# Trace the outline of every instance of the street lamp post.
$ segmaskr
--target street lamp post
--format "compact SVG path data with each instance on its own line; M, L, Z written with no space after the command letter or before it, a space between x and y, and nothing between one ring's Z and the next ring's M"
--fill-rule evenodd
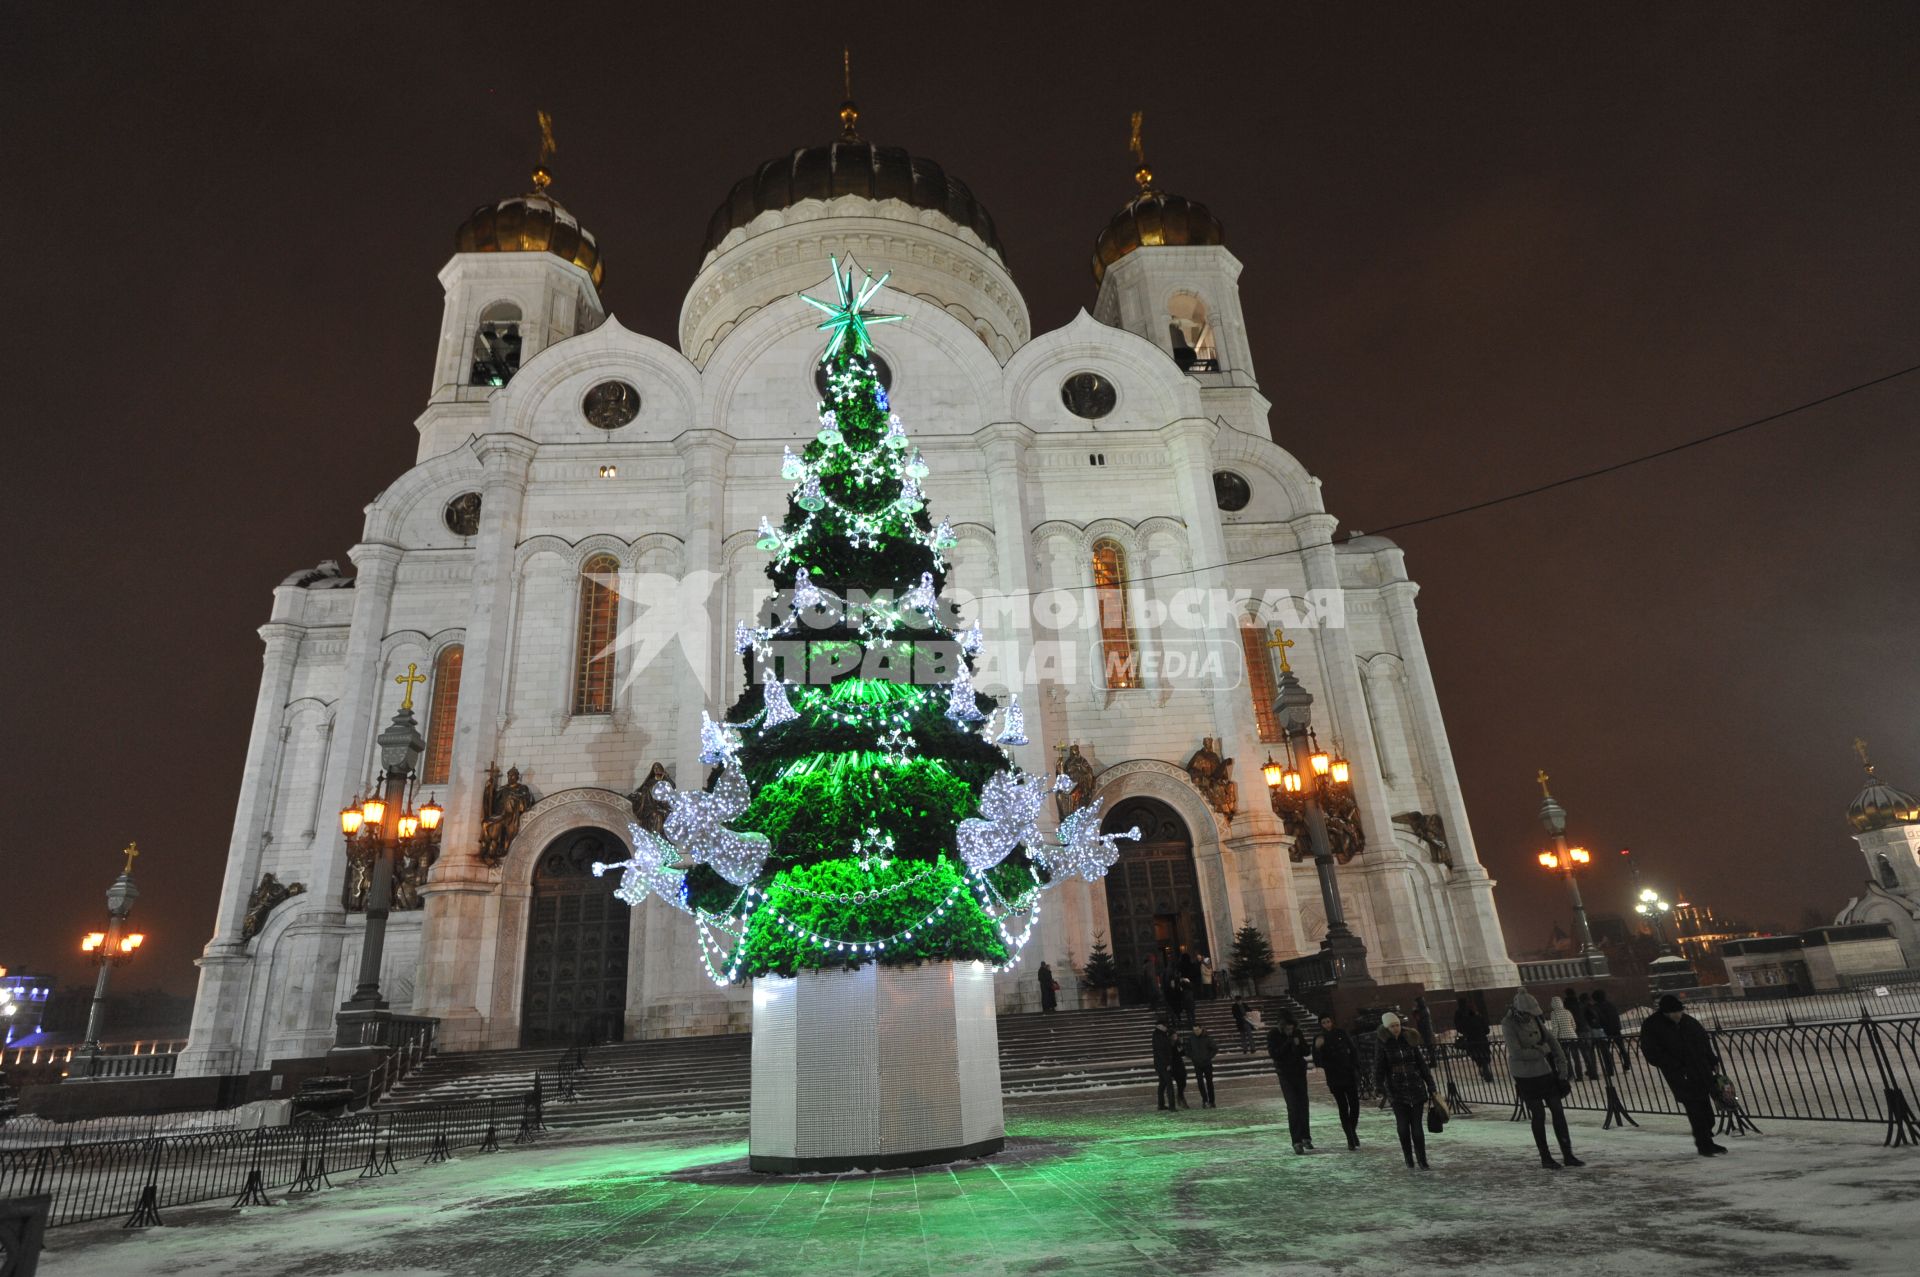
M1647 918L1662 957L1671 954L1672 949L1665 923L1672 909L1671 903L1663 898L1652 887L1639 891L1634 911Z
M1328 929L1320 947L1330 962L1336 983L1367 986L1374 983L1367 969L1365 944L1348 926L1338 888L1335 860L1329 842L1323 800L1350 785L1350 766L1344 757L1331 756L1319 747L1310 726L1313 699L1292 672L1285 653L1293 641L1278 637L1272 645L1282 653L1275 709L1283 729L1288 760L1284 766L1269 758L1262 770L1277 809L1287 808L1299 816L1304 826L1321 893Z
M336 1045L344 1049L385 1045L379 1027L389 1008L379 985L387 923L392 908L395 861L425 830L430 837L438 827L443 810L431 800L416 813L408 805L409 794L425 745L416 725L412 703L414 686L427 680L411 663L406 674L395 679L406 691L390 725L376 738L381 754L382 773L364 796L341 811L341 826L350 843L358 843L372 852L365 911L365 926L356 988L338 1014Z
M144 942L145 934L124 931L124 925L139 894L131 876L134 861L140 853L134 842L125 849L126 865L106 893L110 918L105 932L90 932L82 939L81 949L99 967L81 1053L86 1059L85 1076L95 1077L101 1052L101 1039L105 1002L112 967L129 961Z
M1581 959L1591 976L1604 976L1609 973L1605 957L1594 943L1576 875L1576 868L1590 863L1590 853L1583 847L1569 847L1565 836L1567 812L1553 797L1548 788L1549 775L1542 770L1536 778L1544 793L1539 818L1544 829L1554 840L1554 850L1540 852L1538 859L1542 866L1562 873L1568 885L1581 951Z

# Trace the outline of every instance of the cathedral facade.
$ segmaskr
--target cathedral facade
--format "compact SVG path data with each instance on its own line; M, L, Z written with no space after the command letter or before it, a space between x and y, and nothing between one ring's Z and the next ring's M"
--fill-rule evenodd
M592 1031L634 1038L745 1029L750 993L711 980L688 917L653 900L630 911L589 865L628 857L629 822L657 820L652 781L699 782L702 711L718 714L741 690L732 629L770 589L756 529L785 510L782 454L813 437L820 337L799 293L824 286L830 254L890 278L876 348L894 406L926 457L930 508L953 525L949 590L972 601L988 643L980 686L1026 708L1022 767L1074 777L1061 805L1101 800L1112 828L1141 827L1106 882L1054 888L1022 965L998 978L1003 1011L1037 1007L1036 964L1049 961L1070 1008L1095 944L1112 949L1129 993L1140 975L1184 950L1225 967L1236 930L1252 923L1282 959L1316 953L1327 923L1300 823L1270 798L1261 765L1286 753L1272 703L1282 660L1311 692L1317 737L1351 762L1352 784L1329 818L1342 903L1377 980L1473 990L1517 983L1465 810L1401 552L1384 538L1340 536L1314 476L1274 438L1239 300L1240 266L1207 208L1154 187L1151 174L1095 241L1093 306L1060 328L1036 334L985 207L936 162L860 140L849 105L841 139L772 159L738 182L715 212L673 343L629 331L604 307L599 244L535 177L535 192L478 208L458 230L415 464L371 503L349 562L292 574L275 589L242 789L183 1073L227 1073L325 1052L357 979L372 866L338 818L379 768L378 736L409 697L424 743L414 801L446 813L397 863L380 986L396 1010L438 1019L441 1049L511 1048Z

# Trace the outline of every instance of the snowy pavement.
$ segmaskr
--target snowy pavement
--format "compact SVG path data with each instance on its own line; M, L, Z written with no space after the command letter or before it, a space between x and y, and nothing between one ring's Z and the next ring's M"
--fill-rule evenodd
M569 1132L535 1145L423 1167L234 1213L220 1205L167 1211L167 1227L131 1233L110 1222L53 1229L40 1271L47 1277L512 1274L516 1277L759 1274L1358 1274L1438 1271L1521 1277L1589 1277L1602 1274L1913 1274L1920 1236L1920 1149L1882 1149L1876 1126L1769 1122L1764 1134L1725 1138L1730 1156L1697 1158L1678 1119L1643 1116L1640 1130L1601 1131L1596 1115L1574 1115L1574 1140L1585 1170L1540 1170L1528 1130L1490 1107L1430 1138L1431 1173L1404 1170L1387 1116L1366 1109L1361 1151L1348 1153L1324 1095L1314 1109L1319 1154L1292 1155L1275 1086L1251 1081L1222 1085L1219 1110L1158 1114L1144 1090L1009 1105L1009 1149L992 1160L907 1172L774 1179L746 1172L744 1132L631 1126Z

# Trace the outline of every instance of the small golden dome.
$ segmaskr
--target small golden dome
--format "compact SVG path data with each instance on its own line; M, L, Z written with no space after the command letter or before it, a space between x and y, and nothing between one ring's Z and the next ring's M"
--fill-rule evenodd
M1139 194L1115 215L1097 240L1091 265L1097 286L1103 279L1108 267L1139 247L1220 245L1224 243L1222 226L1205 205L1158 191L1153 184L1153 171L1146 158L1142 136L1143 112L1132 113L1129 148L1136 165L1134 176L1140 188Z
M544 190L545 168L536 171L536 192L477 207L460 226L455 235L455 252L549 252L586 270L597 288L603 280L604 265L594 236Z

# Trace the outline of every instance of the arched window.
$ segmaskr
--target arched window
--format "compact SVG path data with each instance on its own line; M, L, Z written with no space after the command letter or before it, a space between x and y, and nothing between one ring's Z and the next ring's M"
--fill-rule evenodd
M421 772L421 785L448 784L451 753L457 719L457 708L463 658L463 645L454 644L443 648L436 658L432 670L426 749Z
M1141 683L1138 661L1127 609L1127 576L1125 552L1119 544L1111 540L1100 540L1092 548L1092 570L1101 639L1103 685L1108 689L1140 687Z
M1878 853L1877 858L1878 875L1881 886L1889 890L1897 890L1899 886L1898 874L1890 858L1884 853Z
M1269 630L1257 625L1241 625L1240 632L1247 674L1247 684L1256 718L1259 738L1262 742L1277 742L1285 739L1276 715L1275 704L1277 689L1272 651L1268 646Z
M473 343L470 385L503 387L519 369L521 356L521 312L518 306L508 302L495 302L484 309L480 316Z
M606 714L612 711L614 683L614 657L612 649L617 621L619 561L610 554L595 555L583 565L579 610L577 652L573 707L574 714Z
M1198 295L1188 292L1175 293L1169 304L1169 328L1174 359L1182 371L1218 371L1220 367L1218 350L1206 303Z

